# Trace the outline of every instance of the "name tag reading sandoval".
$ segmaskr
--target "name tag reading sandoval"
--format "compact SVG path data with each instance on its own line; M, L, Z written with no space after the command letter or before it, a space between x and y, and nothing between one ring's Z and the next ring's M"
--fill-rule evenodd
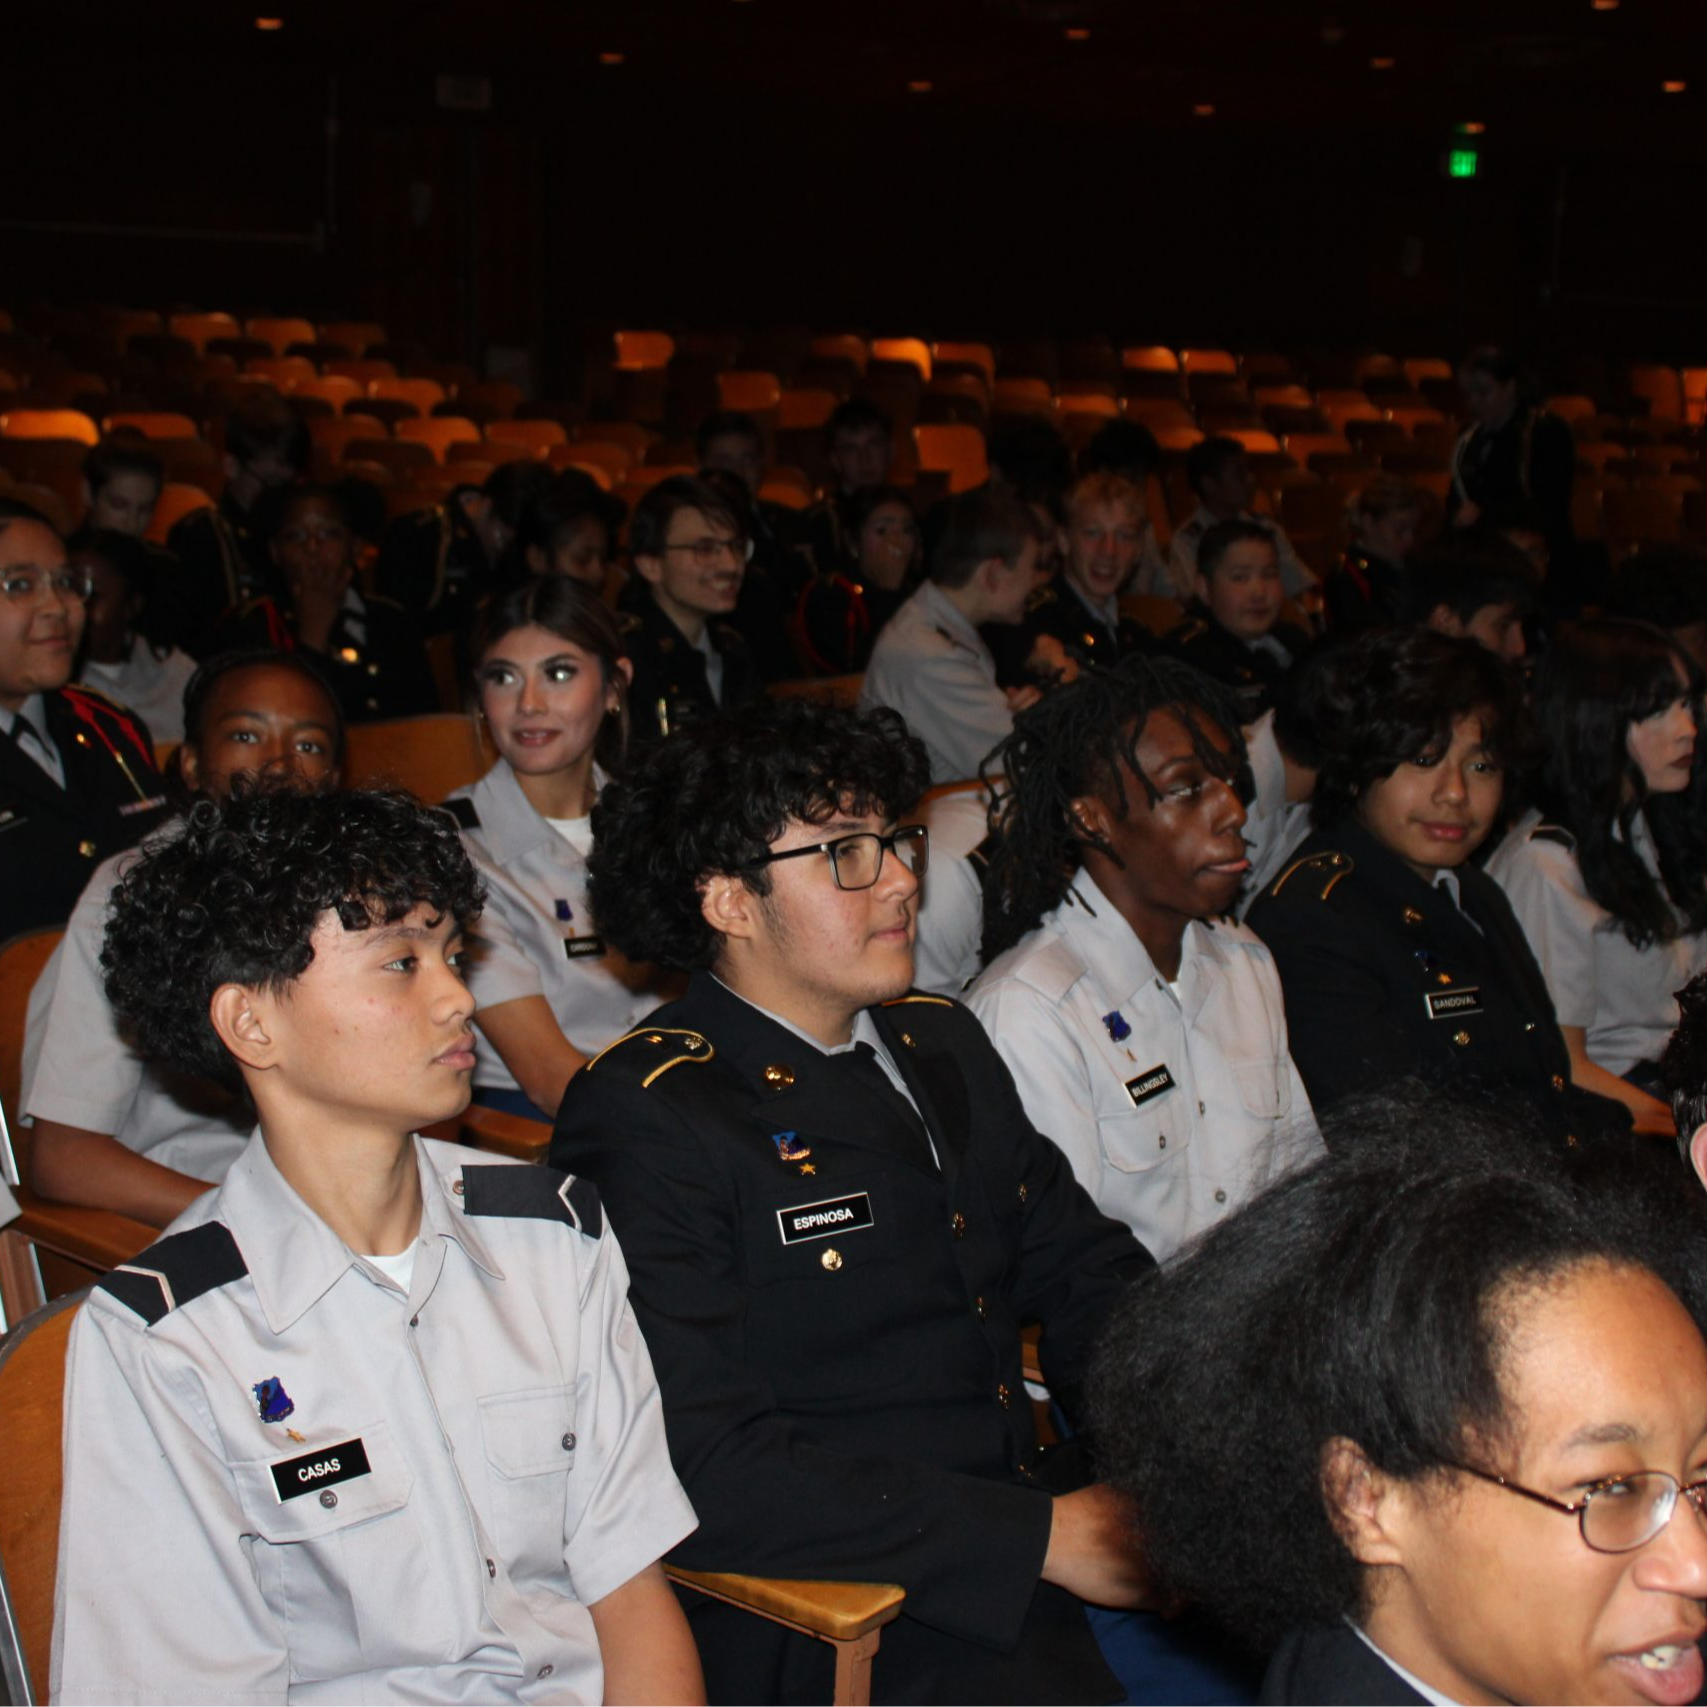
M369 1475L371 1468L363 1441L359 1437L273 1464L269 1467L278 1501L282 1503L339 1483Z
M1462 987L1425 994L1425 1002L1430 1020L1449 1020L1468 1014L1477 1014L1483 1011L1478 987Z
M1124 1086L1134 1106L1141 1106L1175 1088L1176 1082L1165 1064L1160 1064L1124 1082Z
M872 1228L874 1221L869 1193L861 1193L776 1211L782 1240L785 1245L812 1240L847 1231Z

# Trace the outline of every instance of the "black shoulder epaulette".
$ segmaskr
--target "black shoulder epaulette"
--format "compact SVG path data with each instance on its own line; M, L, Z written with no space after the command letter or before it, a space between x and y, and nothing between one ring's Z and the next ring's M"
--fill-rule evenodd
M621 1066L639 1074L642 1087L648 1088L667 1071L683 1062L704 1063L714 1058L715 1050L708 1040L696 1031L678 1028L643 1027L618 1039L592 1058L583 1071L590 1072L611 1057L611 1066Z
M1538 839L1557 844L1572 852L1576 850L1576 841L1574 835L1563 826L1543 823L1538 825L1530 832L1530 839Z
M474 829L480 827L480 819L471 799L465 796L447 798L441 804L444 811L453 817L463 829Z
M918 992L913 992L898 998L885 1001L880 1005L886 1008L912 1004L921 1004L938 1005L952 1008L958 1004L947 998Z
M603 1213L597 1188L591 1182L545 1166L483 1166L464 1166L461 1174L463 1211L471 1215L558 1220L597 1240L603 1233Z
M1036 589L1027 597L1026 608L1028 614L1033 614L1058 601L1058 592L1054 586L1046 583Z
M1338 883L1355 869L1352 857L1338 852L1321 852L1296 861L1274 881L1269 893L1275 897L1295 874L1303 873L1302 881L1308 893L1318 900L1325 901Z
M1177 645L1187 644L1199 638L1208 631L1208 624L1204 620L1192 618L1181 622L1165 637L1169 643Z
M620 633L625 636L631 635L638 631L642 626L640 617L632 612L624 610L618 610L615 614L616 623Z
M248 1273L243 1255L225 1224L209 1222L162 1239L105 1276L98 1285L152 1326L169 1313L201 1295L234 1282Z

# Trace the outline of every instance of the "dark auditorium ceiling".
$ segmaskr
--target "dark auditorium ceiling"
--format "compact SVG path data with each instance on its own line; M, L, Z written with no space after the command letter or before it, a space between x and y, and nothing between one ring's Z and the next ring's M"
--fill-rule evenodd
M1215 127L1239 131L1445 134L1456 121L1485 123L1490 147L1503 135L1545 150L1655 143L1673 153L1698 148L1707 93L1707 7L1657 0L1215 0L445 0L169 0L85 0L74 8L14 0L7 13L11 41L38 62L197 63L239 77L245 67L337 72L357 89L373 83L379 66L391 90L428 91L439 73L489 74L496 104L551 93L653 114L678 94L697 107L711 94L734 112L806 99L818 113L871 111L922 102L976 124L1006 115L1086 131ZM258 13L277 14L281 28L257 30Z

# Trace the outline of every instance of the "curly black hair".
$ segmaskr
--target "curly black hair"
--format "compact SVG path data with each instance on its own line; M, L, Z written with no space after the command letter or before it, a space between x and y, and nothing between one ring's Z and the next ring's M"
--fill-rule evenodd
M1518 769L1530 758L1531 744L1519 684L1512 670L1474 640L1448 636L1425 627L1367 630L1345 644L1325 651L1312 677L1307 709L1311 725L1305 746L1312 748L1319 767L1312 803L1312 821L1322 828L1350 814L1367 787L1392 775L1401 763L1426 762L1446 750L1457 718L1479 715L1490 754L1507 771Z
M1690 1141L1695 1131L1707 1122L1707 973L1699 973L1676 995L1681 1016L1658 1061L1659 1075L1671 1101L1680 1151L1688 1162Z
M1133 656L1113 669L1087 672L1016 716L1013 733L983 763L984 786L995 789L994 776L1006 776L1006 793L997 806L986 875L983 953L986 964L1037 926L1063 898L1088 845L1110 859L1119 858L1105 842L1088 838L1073 809L1073 801L1095 793L1111 799L1122 820L1129 809L1126 774L1134 775L1152 807L1160 796L1137 760L1136 749L1148 717L1156 710L1171 710L1186 727L1205 771L1230 781L1248 801L1252 786L1237 703L1230 691L1184 663ZM1231 744L1224 755L1210 739L1208 728L1218 728Z
M479 914L486 896L453 819L398 790L313 794L239 786L225 803L202 801L190 811L179 834L155 843L122 877L112 896L101 960L106 993L121 1026L145 1059L241 1090L241 1076L208 1019L211 997L223 984L278 990L301 976L314 958L310 938L320 916L332 910L348 931L395 922L421 904L465 927Z
M736 713L699 722L646 749L601 795L592 812L594 846L588 862L590 907L602 935L630 958L683 971L711 967L723 940L702 917L700 891L705 878L738 874L757 895L769 893L768 870L756 864L790 822L822 823L843 810L899 815L911 810L928 783L928 762L923 745L891 709L854 710L797 699L758 702Z
M1707 765L1696 761L1688 788L1676 794L1652 795L1628 745L1630 727L1686 695L1699 722L1706 683L1694 662L1665 631L1636 621L1606 619L1562 627L1536 674L1535 711L1545 750L1534 794L1547 819L1571 831L1585 886L1591 898L1613 915L1626 938L1638 949L1707 928ZM1632 843L1637 818L1642 817L1652 835L1661 875L1657 883Z
M1486 1459L1508 1441L1512 1418L1501 1380L1515 1292L1590 1263L1652 1272L1673 1290L1699 1326L1707 1320L1700 1209L1679 1177L1627 1153L1584 1154L1570 1162L1488 1110L1436 1099L1421 1122L1409 1097L1363 1107L1364 1142L1334 1148L1327 1160L1281 1181L1170 1264L1137 1282L1110 1318L1088 1387L1099 1473L1135 1498L1142 1549L1163 1589L1195 1601L1260 1650L1297 1623L1365 1618L1370 1574L1347 1549L1323 1482L1323 1447L1344 1437L1386 1475L1412 1482Z

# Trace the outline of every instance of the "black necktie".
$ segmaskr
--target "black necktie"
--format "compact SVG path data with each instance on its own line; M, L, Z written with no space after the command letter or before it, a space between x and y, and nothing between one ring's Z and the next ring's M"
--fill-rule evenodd
M932 1149L924 1124L909 1099L897 1088L871 1045L861 1040L852 1051L836 1057L883 1112L883 1122L876 1132L884 1148L916 1165L921 1165L934 1172L936 1166Z

